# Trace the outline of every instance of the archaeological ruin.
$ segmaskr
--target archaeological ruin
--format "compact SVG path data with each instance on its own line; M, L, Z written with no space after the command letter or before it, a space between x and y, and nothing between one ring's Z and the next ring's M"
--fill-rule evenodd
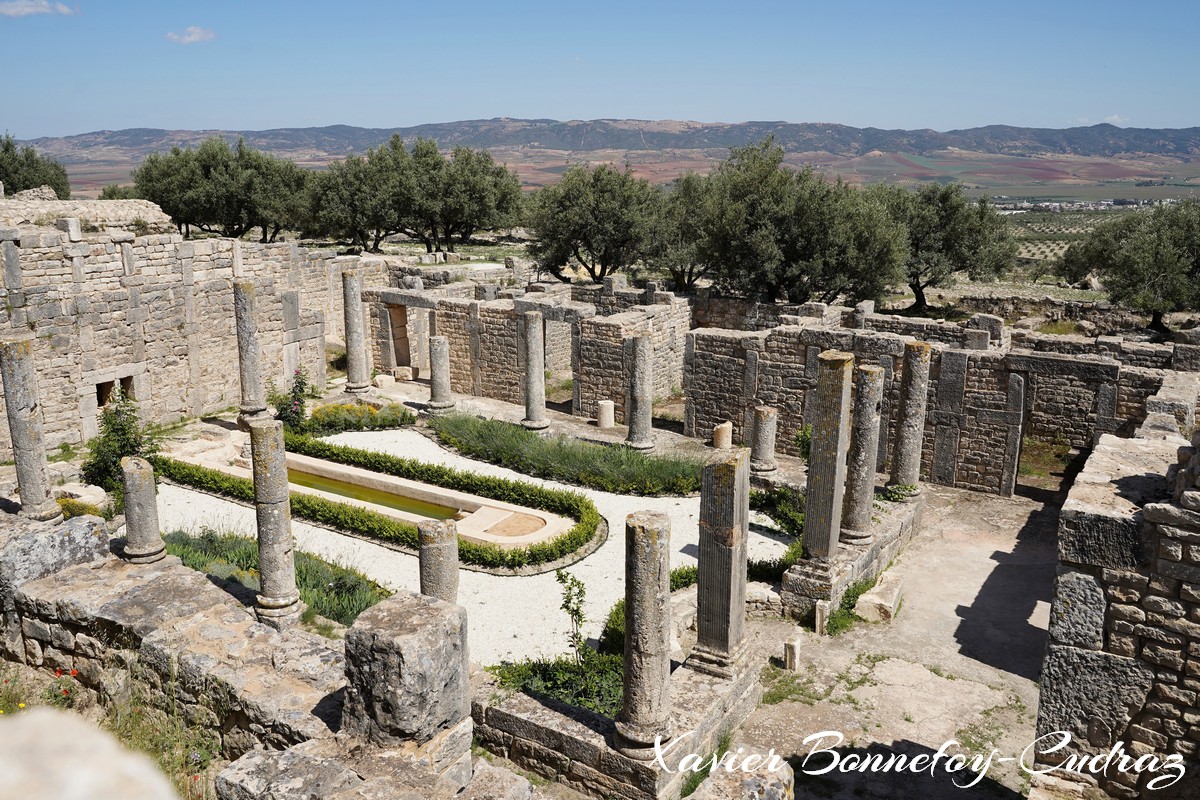
M487 263L441 254L420 257L338 255L334 250L216 238L184 240L142 201L0 202L0 368L6 424L0 429L0 558L4 659L46 672L69 669L102 706L139 691L160 707L178 699L189 724L212 732L227 763L214 782L218 798L530 798L529 774L550 778L586 796L674 800L684 788L681 747L659 764L655 744L689 733L688 752L710 754L761 706L763 669L797 670L823 639L795 634L798 624L821 633L853 587L878 580L918 540L941 488L970 497L1009 498L1018 492L1023 449L1048 442L1086 454L1058 518L1057 559L1036 722L1038 735L1070 732L1072 745L1045 758L1124 750L1180 759L1188 775L1169 790L1147 788L1152 776L1114 769L1077 777L1086 785L1118 798L1200 797L1200 438L1194 437L1200 393L1200 337L1186 330L1165 344L1126 340L1113 329L1095 337L1035 333L1008 325L1000 301L958 322L878 313L873 305L754 304L702 291L685 297L652 280L637 289L619 275L597 283L537 282L523 262ZM439 486L387 471L364 455L299 484L305 460L330 464L338 436L321 453L298 453L268 406L300 371L330 404L406 404L426 426L462 413L506 419L525 435L550 442L554 436L647 454L690 453L702 462L690 525L630 496L620 513L592 511L594 535L539 561L483 563L470 554L566 542L588 515L530 490L505 500L448 472ZM239 593L165 553L160 494L152 459L123 460L124 511L110 522L89 514L64 520L56 493L79 474L54 454L79 449L98 435L103 410L121 396L134 399L142 422L166 427L217 419L198 442L170 442L178 462L247 482L238 506L256 519L259 590ZM624 601L621 710L609 715L527 692L506 691L493 671L506 651L476 653L471 637L557 623L557 601L534 619L503 611L477 619L477 575L552 586L555 568L584 569L603 547L617 559L588 589ZM337 519L313 516L351 476L377 493L400 486L436 511L385 510L395 525L413 523L420 534L385 551L408 560L410 584L360 614L338 640L307 630L295 555L299 520L339 531ZM762 552L779 558L785 547L752 524L753 495L782 491L803 494L802 553L770 582L752 571ZM692 797L801 797L792 766L710 777ZM680 551L697 570L693 587L671 591ZM345 349L345 378L332 380L329 351ZM546 392L551 373L571 385L557 401ZM379 512L376 499L341 513ZM199 444L226 448L205 463ZM680 408L675 420L655 409L668 401ZM898 588L881 618L899 611Z

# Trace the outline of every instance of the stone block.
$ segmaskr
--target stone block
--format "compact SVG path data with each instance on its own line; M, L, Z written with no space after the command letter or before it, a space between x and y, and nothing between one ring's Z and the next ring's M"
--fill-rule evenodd
M345 636L347 686L343 717L343 730L381 744L412 740L424 742L461 721L470 714L470 695L466 612L462 608L429 597L401 592L362 613Z
M102 521L94 517L77 517L56 526L52 524L20 521L6 530L0 530L0 614L14 610L13 594L23 584L58 572L70 566L100 560L110 556L108 533Z
M793 768L780 756L751 746L734 744L731 748L731 756L735 756L733 769L714 769L690 797L696 800L741 800L748 797L757 800L792 800L795 791Z
M393 375L379 374L372 379L372 384L377 388L385 388L394 385L396 381L396 379Z
M82 234L80 220L77 218L62 218L56 220L55 223L57 229L67 234L67 239L71 242L78 242L82 240Z
M1093 576L1083 572L1069 571L1058 575L1053 606L1051 611L1049 631L1051 639L1058 644L1074 646L1089 650L1099 650L1103 648L1106 604L1104 593L1098 580Z
M392 372L392 375L395 381L410 381L414 379L413 369L410 365L403 367L395 367Z
M1154 679L1152 667L1133 659L1106 653L1052 644L1048 649L1042 672L1037 734L1042 736L1058 731L1070 731L1077 740L1088 741L1095 747L1110 747L1130 722L1130 709L1140 709L1145 702Z
M882 575L874 587L860 596L855 606L854 613L870 622L888 622L893 619L899 608L903 598L902 591L902 580L897 573L887 572Z
M1060 515L1059 541L1058 546L1060 561L1069 563L1118 569L1132 569L1146 563L1149 557L1148 544L1137 523L1127 518L1090 513L1064 508Z

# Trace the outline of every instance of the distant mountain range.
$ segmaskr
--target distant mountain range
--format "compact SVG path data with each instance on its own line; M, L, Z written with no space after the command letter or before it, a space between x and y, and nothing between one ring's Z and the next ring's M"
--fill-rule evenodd
M553 184L572 163L627 163L636 174L657 183L669 182L685 171L706 172L732 148L772 136L786 151L789 165L813 164L820 171L857 183L885 182L959 181L976 190L1020 197L1068 198L1193 196L1200 192L1200 127L1181 129L1120 128L1110 124L1062 129L1026 128L1000 125L944 132L857 128L838 124L770 122L716 123L628 120L557 121L496 118L393 128L363 128L343 125L258 131L129 129L32 140L29 144L66 164L75 193L94 197L105 184L129 182L131 172L147 155L177 146L194 147L208 137L243 138L251 146L315 168L382 144L395 133L410 141L419 137L434 138L444 149L459 145L489 149L497 159L514 169L528 188Z
M1151 155L1185 158L1200 154L1200 127L1177 129L1122 128L1109 124L1061 129L1031 128L998 125L943 132L931 130L890 130L821 123L754 122L726 123L626 120L561 121L499 118L431 124L402 128L364 128L342 125L308 128L283 128L261 131L128 129L31 140L30 144L68 163L140 160L148 154L177 146L191 146L214 134L233 140L242 136L250 146L301 160L327 160L365 151L398 134L407 140L429 136L445 147L460 145L485 148L548 150L564 152L684 150L725 149L773 136L788 152L823 153L845 157L863 156L876 151L928 155L950 150L1023 157L1052 154L1104 158Z

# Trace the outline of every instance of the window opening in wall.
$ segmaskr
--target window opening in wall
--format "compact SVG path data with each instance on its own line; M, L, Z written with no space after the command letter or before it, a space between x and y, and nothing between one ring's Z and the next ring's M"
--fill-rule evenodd
M113 398L113 394L116 383L115 381L107 381L96 384L96 403L98 409L104 409Z

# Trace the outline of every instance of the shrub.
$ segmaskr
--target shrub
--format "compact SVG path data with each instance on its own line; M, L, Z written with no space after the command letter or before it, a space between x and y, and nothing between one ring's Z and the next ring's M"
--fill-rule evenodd
M466 456L509 468L525 474L613 493L644 496L684 495L699 491L702 465L698 459L648 455L626 447L599 445L561 436L545 438L518 425L461 414L449 414L430 419L430 424L442 442Z
M813 432L811 424L805 424L797 431L794 442L800 453L800 458L807 463L810 458Z
M838 635L850 629L855 621L861 619L853 611L860 596L875 586L877 578L869 578L854 584L847 588L837 609L830 614L827 624L827 635Z
M65 519L88 515L106 518L112 517L107 508L102 508L93 504L82 501L78 499L62 497L56 500L61 509Z
M282 421L286 429L299 432L304 430L306 419L306 399L311 395L311 388L304 367L299 367L294 371L291 386L287 392L279 392L273 381L268 383L267 401L276 408L276 419Z
M771 518L784 533L798 537L803 535L806 499L803 492L784 486L767 491L751 491L749 501L751 510L760 512Z
M320 615L345 625L351 625L360 613L391 594L355 570L333 564L308 553L295 552L295 560L297 585L303 602ZM238 581L257 591L258 550L256 540L231 534L221 534L210 529L203 529L200 535L194 537L182 532L169 533L164 538L169 553L178 557L190 568Z
M116 388L115 396L104 409L101 417L99 434L88 442L89 454L81 466L81 474L84 482L100 487L114 496L114 505L118 512L123 508L123 492L121 459L130 456L149 458L158 452L158 438L140 425L137 415L137 407L133 400Z
M378 409L366 404L327 404L316 407L303 427L304 431L312 435L322 436L347 431L394 429L416 423L416 415L402 404L392 403Z

